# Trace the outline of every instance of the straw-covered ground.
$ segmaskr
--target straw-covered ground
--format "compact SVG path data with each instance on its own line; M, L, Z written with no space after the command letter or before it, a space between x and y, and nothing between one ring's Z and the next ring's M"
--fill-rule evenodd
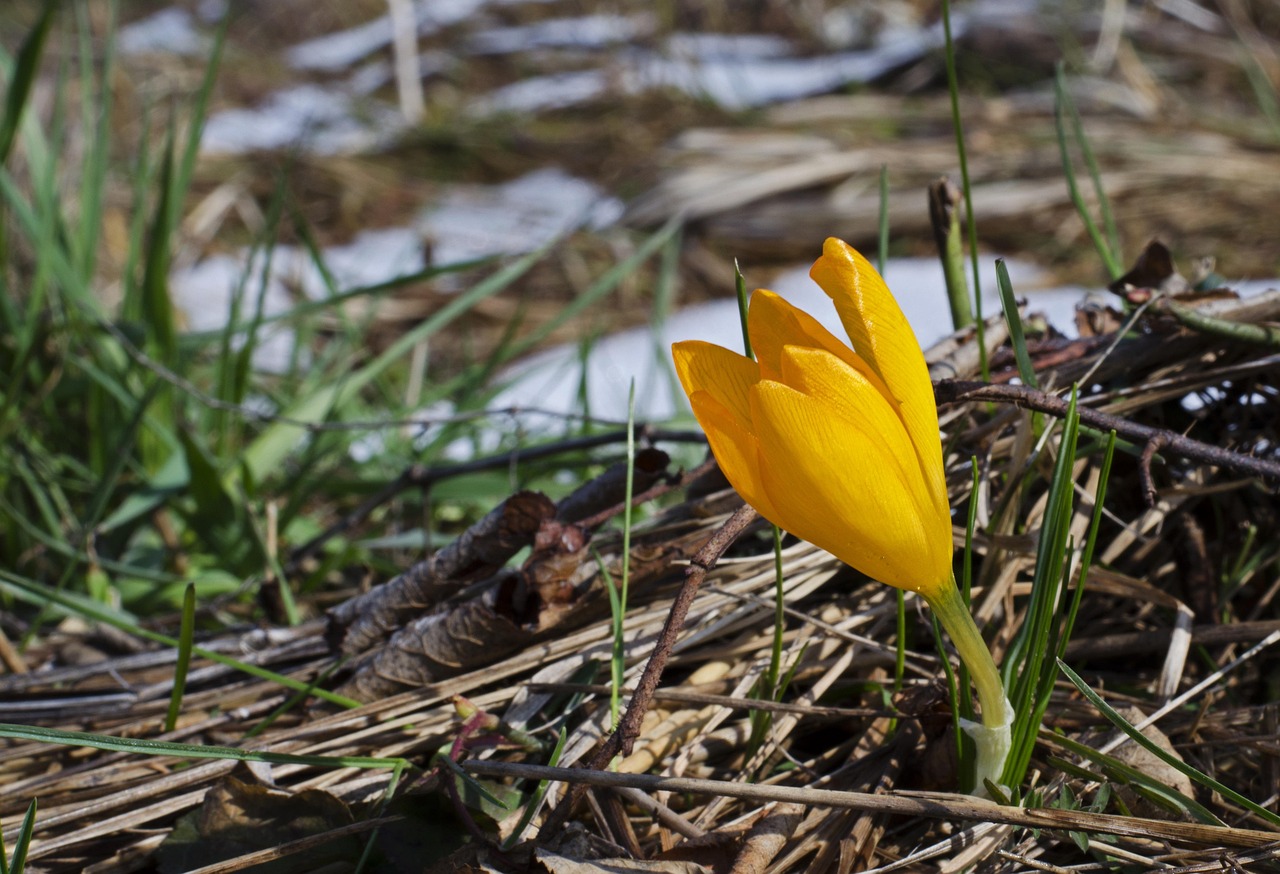
M428 562L331 608L326 618L297 628L239 628L201 639L198 645L365 703L347 710L199 657L192 660L178 729L160 733L174 677L174 648L142 646L100 628L52 633L23 658L63 666L2 678L8 713L32 724L303 756L404 758L410 766L388 803L389 770L358 764L192 760L10 741L0 761L8 826L26 798L40 798L39 831L29 859L38 870L132 871L154 855L161 871L235 871L278 857L279 870L346 871L371 841L375 870L571 870L640 870L685 871L884 870L895 862L930 870L1061 870L1062 865L1181 870L1261 870L1275 856L1280 827L1129 745L1114 749L1115 730L1063 677L1055 684L1018 809L953 794L958 778L942 667L920 602L908 599L905 676L894 694L894 591L862 578L805 543L784 544L786 692L773 701L754 698L773 641L775 568L769 536L753 523L732 543L706 544L741 504L709 470L669 470L661 435L642 432L633 485L638 500L662 506L631 531L630 602L624 622L628 684L639 677L688 568L720 555L693 602L634 749L567 806L566 783L538 784L560 732L557 767L583 766L610 725L608 583L621 577L619 514L625 480L615 468L556 503L534 492L518 492ZM1274 812L1280 786L1274 651L1277 634L1277 347L1192 330L1150 307L1122 332L1028 342L1042 388L1082 383L1082 433L1070 471L1077 487L1069 522L1079 562L1099 484L1103 431L1114 427L1126 445L1115 457L1094 554L1076 619L1063 659L1133 722L1157 714L1145 734L1186 764ZM1023 622L1050 478L1062 431L1052 398L1012 386L1007 342L993 351L993 387L973 389L973 339L930 351L940 399L950 493L960 521L975 508L973 605L998 656ZM1227 320L1260 325L1280 317L1280 294L1243 302L1227 297L1200 304ZM533 547L520 565L502 568L511 554ZM588 772L557 773L572 786Z
M120 59L105 48L113 4L83 3L35 38L57 5L22 1L0 23L5 96L0 112L0 282L0 810L7 864L26 845L26 871L593 872L1280 870L1280 291L1239 299L1215 275L1277 274L1280 20L1271 4L1165 2L1045 15L995 14L959 38L961 94L980 250L1020 254L1091 286L1130 271L1078 312L1079 338L1064 338L1023 305L1024 339L998 315L985 326L989 380L972 329L927 350L939 405L959 575L996 659L1028 677L1026 766L998 803L955 792L969 780L949 687L960 666L920 600L866 579L806 543L775 537L725 485L689 420L639 425L629 466L626 428L583 415L529 442L518 411L485 412L503 366L538 347L663 319L672 306L728 293L735 257L759 285L837 233L872 253L879 230L878 170L888 168L891 252L937 254L924 189L958 167L942 51L927 50L848 92L736 113L670 90L611 95L567 109L479 118L467 108L494 89L628 52L569 49L501 56L462 52L475 31L520 27L596 9L592 2L498 3L422 37L425 76L426 115L389 142L340 156L287 149L211 157L197 153L201 114L258 103L292 76L281 47L383 15L382 2L237 4L222 62L162 51ZM455 185L503 182L551 161L627 201L621 224L573 234L545 252L417 273L297 304L284 315L238 310L220 331L188 332L168 293L174 270L256 247L322 253L366 229L404 224ZM937 25L936 3L757 3L744 18L724 4L663 3L644 51L675 31L783 34L804 57L850 48L827 38L845 6L875 6L859 26ZM278 373L253 369L262 320L293 332L298 352ZM1055 106L1054 63L1064 58L1081 127ZM1117 231L1096 247L1083 220L1106 201ZM1084 192L1075 203L1064 179L1064 150ZM483 448L468 461L449 461L457 442ZM346 71L308 74L325 86L345 83Z

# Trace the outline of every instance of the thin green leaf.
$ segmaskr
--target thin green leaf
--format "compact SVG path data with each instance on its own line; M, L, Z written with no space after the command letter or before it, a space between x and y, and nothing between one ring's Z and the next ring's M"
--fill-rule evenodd
M1168 765L1197 783L1218 793L1250 811L1273 825L1280 826L1280 816L1205 774L1163 749L1144 735L1116 711L1061 659L1056 659L1057 665L1075 687L1116 727L1136 743Z
M12 74L8 84L3 113L0 117L0 166L6 163L38 72L41 56L56 13L60 4L56 2L45 2L35 25L24 41L14 60Z
M973 280L973 309L982 380L989 380L989 366L987 358L980 269L977 243L976 218L973 208L970 179L959 104L959 93L955 59L955 48L952 33L950 10L950 0L942 0L942 14L944 30L946 66L953 127L961 176Z
M303 755L213 745L191 744L136 738L121 738L91 733L78 732L35 726L0 723L0 737L42 743L48 743L143 755L170 756L187 759L222 759L286 765L299 765L332 768L355 768L366 769L403 768L409 763L401 758Z
M1055 123L1064 175L1072 202L1111 278L1116 279L1125 272L1119 259L1118 242L1112 245L1105 240L1090 212L1079 189L1067 139L1066 122L1068 114L1078 121L1074 105L1067 90L1062 65L1058 64L1055 78ZM1086 160L1090 163L1091 171L1095 171L1094 179L1103 212L1110 222L1110 209L1098 175L1081 128L1077 127L1077 139L1088 156Z
M524 807L523 813L509 836L502 842L501 849L505 852L511 849L520 841L532 820L541 807L551 782L544 779L539 782ZM567 732L562 726L557 735L557 741L550 755L548 767L558 767L567 737Z
M1003 258L996 258L997 282L1005 319L1010 331L1010 340L1014 351L1020 378L1024 384L1034 388L1040 387L1027 349L1025 335L1006 264Z
M0 587L8 587L18 595L27 597L37 604L45 603L56 604L75 614L108 624L133 635L170 647L178 647L178 639L146 629L93 601L54 589L0 568ZM201 647L193 647L192 651L201 657L293 690L308 690L317 697L348 709L360 708L360 702L324 689L311 687L306 683Z
M173 684L164 728L165 734L174 731L181 708L194 639L194 626L196 593L194 583L188 583L185 589L181 615L181 622Z
M282 414L291 421L273 423L244 450L243 463L254 481L261 481L280 466L289 453L308 435L301 423L316 423L324 420L366 386L412 350L415 345L447 326L483 300L503 290L544 257L549 250L549 246L521 257L454 299L439 311L403 335L369 364L342 380L330 382L292 405Z
M23 874L30 846L33 836L38 804L38 800L34 797L29 804L25 815L15 838L13 858L5 864L3 871L13 874ZM0 843L0 863L5 862L5 851Z
M743 340L744 354L749 358L754 358L748 326L748 317L749 303L744 276L735 257L734 263L735 289L740 323Z

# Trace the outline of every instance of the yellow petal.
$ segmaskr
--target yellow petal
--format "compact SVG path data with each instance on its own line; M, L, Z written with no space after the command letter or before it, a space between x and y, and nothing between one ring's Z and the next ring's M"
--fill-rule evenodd
M891 459L875 435L860 430L831 415L829 406L777 382L761 382L752 391L752 402L765 461L761 471L764 489L779 515L770 518L788 531L830 552L867 575L897 587L931 595L941 572L937 539L923 524L911 499L898 480ZM950 580L949 554L944 580ZM950 552L949 537L944 546Z
M933 389L919 344L903 313L879 274L863 256L841 240L829 238L824 243L823 254L812 267L810 275L833 300L855 351L881 378L899 405L904 424L910 437L931 495L938 506L948 506Z
M736 416L730 408L706 391L696 391L690 394L691 407L704 431L719 466L729 482L743 499L768 519L775 520L779 514L762 486L761 455L757 439L750 431L749 423Z
M742 422L750 422L748 390L759 378L759 366L750 359L717 345L701 341L684 341L673 344L672 353L677 375L687 395L691 397L698 391L705 391L726 407Z
M914 515L929 522L929 517L939 515L924 480L908 435L892 401L884 396L877 387L860 372L823 350L790 346L783 350L781 382L824 406L828 416L839 420L849 429L858 431L881 447L889 460L885 473L892 476L911 501ZM848 463L838 446L834 452L828 448L827 455L835 457L836 463ZM945 523L949 533L950 517L948 508Z
M876 386L877 390L887 395L887 390L879 376L842 341L833 335L813 317L771 291L759 289L752 296L749 310L748 328L754 350L763 378L778 379L781 373L782 349L787 346L806 346L826 350L860 372Z

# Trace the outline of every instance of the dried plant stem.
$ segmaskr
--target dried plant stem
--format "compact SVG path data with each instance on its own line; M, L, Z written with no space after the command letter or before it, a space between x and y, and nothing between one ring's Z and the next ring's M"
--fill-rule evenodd
M1082 407L1078 408L1081 424L1104 431L1115 430L1118 436L1136 442L1147 443L1158 440L1164 450L1180 456L1245 474L1269 479L1280 485L1280 464L1192 439L1170 430L1137 423L1127 419ZM935 384L935 397L939 404L979 401L1005 403L1063 418L1067 414L1068 402L1060 398L1026 386L998 385L977 381L941 380Z
M778 801L879 813L909 815L949 821L957 819L1002 823L1031 828L1094 832L1139 838L1187 842L1204 846L1254 848L1276 843L1280 833L1260 830L1158 820L1053 808L1017 808L964 796L939 793L877 794L711 780L552 767L472 759L460 762L461 769L482 776L567 782L579 787L631 787L652 793L661 791L742 798L760 801Z
M704 578L731 544L758 518L758 513L745 503L728 519L692 558L683 583L673 602L666 620L626 710L615 730L601 745L587 764L587 769L601 771L618 755L630 755L635 739L639 736L643 717L649 707L675 643ZM566 798L553 810L543 828L553 830L561 825L585 788L585 783L576 783Z

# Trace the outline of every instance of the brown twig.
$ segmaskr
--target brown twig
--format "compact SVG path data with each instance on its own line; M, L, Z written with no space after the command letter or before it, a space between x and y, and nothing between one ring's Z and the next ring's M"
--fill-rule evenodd
M534 780L564 781L579 787L587 785L609 787L628 786L652 793L661 791L740 798L758 801L793 802L806 805L915 816L947 821L962 820L1002 823L1036 829L1097 832L1122 836L1185 842L1203 846L1248 848L1280 846L1280 832L1153 819L1056 808L1022 808L969 797L942 793L875 794L779 785L761 785L737 782L551 767L489 760L470 759L460 763L460 768L478 775Z
M586 765L586 769L598 771L605 769L615 756L630 754L635 740L639 735L643 718L649 707L675 643L704 578L731 544L759 517L751 506L743 504L707 541L691 560L684 581L673 602L666 620L625 712L614 731L600 746ZM560 828L585 789L585 783L575 783L567 795L549 815L543 829L552 833Z
M1115 430L1117 435L1137 443L1149 443L1158 439L1164 448L1179 456L1280 483L1280 463L1258 458L1188 438L1176 432L1137 423L1121 417L1078 406L1081 423L1103 431ZM983 401L1009 404L1062 418L1066 415L1069 403L1061 398L1022 385L996 385L977 381L941 380L935 384L935 397L938 404Z
M1163 434L1156 434L1145 443L1141 454L1138 472L1141 487L1148 507L1154 509L1156 505L1158 496L1151 472L1151 466L1157 452L1168 444L1167 436Z

